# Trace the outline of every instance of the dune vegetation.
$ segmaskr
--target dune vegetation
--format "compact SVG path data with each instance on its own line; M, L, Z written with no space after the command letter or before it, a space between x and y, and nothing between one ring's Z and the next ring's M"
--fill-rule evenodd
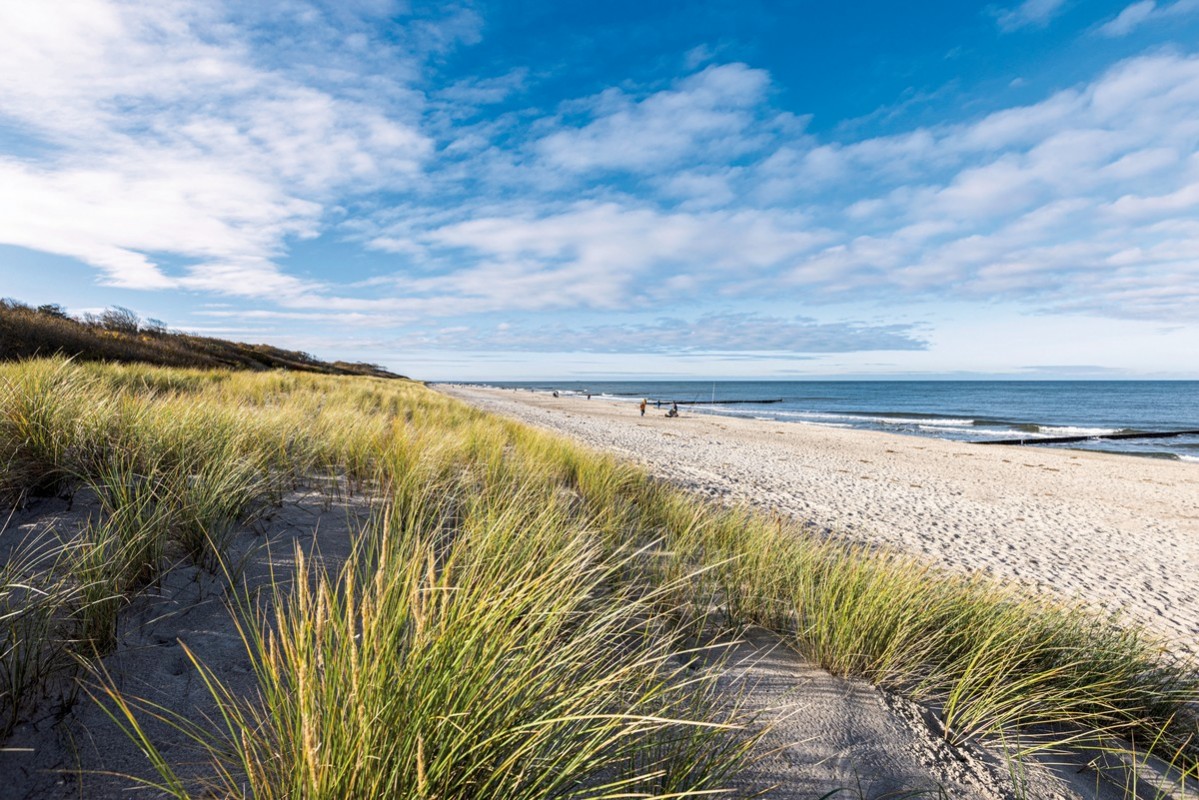
M344 362L324 362L305 352L291 351L265 344L249 344L170 330L161 320L144 319L132 310L118 306L76 317L57 304L46 304L34 307L11 298L0 298L0 362L61 355L81 361L99 361L193 368L222 368L238 370L284 370L339 375L365 375L377 377L400 377L372 364Z
M633 465L471 408L413 382L377 378L79 363L55 358L0 365L0 495L10 507L34 496L89 492L103 512L72 537L10 544L0 568L0 737L41 704L91 702L77 687L83 682L151 759L159 787L176 796L513 798L730 796L762 730L698 663L719 663L721 647L747 625L766 628L830 672L865 679L928 704L950 742L1001 740L1012 758L1081 741L1118 750L1132 743L1195 775L1199 672L1135 628L982 579L943 572L898 555L814 535L796 522L709 504L652 478ZM295 557L306 579L276 584L265 603L230 589L259 690L252 700L225 688L197 657L192 662L221 710L210 726L186 721L106 687L98 667L116 644L116 621L129 599L183 558L221 572L228 531L297 486L329 479L374 503L346 563L330 569L302 552ZM203 775L179 771L142 723L157 714L184 730L206 754Z

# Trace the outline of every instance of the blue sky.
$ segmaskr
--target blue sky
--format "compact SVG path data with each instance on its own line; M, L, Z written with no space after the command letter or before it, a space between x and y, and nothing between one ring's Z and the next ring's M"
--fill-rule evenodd
M1199 0L852 3L780 2L393 2L382 0L265 3L65 1L0 5L0 295L84 311L118 303L186 330L305 349L325 358L367 359L425 379L925 377L1199 377Z

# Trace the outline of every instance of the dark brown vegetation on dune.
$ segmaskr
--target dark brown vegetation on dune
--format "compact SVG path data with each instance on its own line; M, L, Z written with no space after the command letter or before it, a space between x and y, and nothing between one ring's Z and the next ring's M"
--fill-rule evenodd
M85 314L81 319L70 316L62 306L51 304L34 307L12 299L0 299L0 362L61 355L84 361L102 361L190 368L222 368L257 371L277 369L335 375L362 375L386 378L403 377L370 363L324 362L307 353L287 350L263 344L248 344L168 330L164 323L151 319L144 320L128 308L112 307L97 315Z

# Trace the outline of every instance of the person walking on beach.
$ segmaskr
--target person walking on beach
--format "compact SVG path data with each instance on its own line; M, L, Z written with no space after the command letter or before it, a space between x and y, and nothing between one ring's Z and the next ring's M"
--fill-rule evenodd
M647 405L647 400L643 399L640 404L640 414L643 418L645 416Z

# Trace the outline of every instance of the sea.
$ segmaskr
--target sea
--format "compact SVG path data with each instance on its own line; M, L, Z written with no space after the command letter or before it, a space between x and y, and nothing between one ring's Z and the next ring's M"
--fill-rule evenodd
M496 387L584 396L590 394L636 404L644 397L652 403L679 403L682 412L754 418L807 425L875 430L914 436L978 442L1020 438L1030 440L1083 436L1086 440L1070 444L1037 446L1094 450L1199 463L1199 434L1169 438L1112 440L1099 438L1107 434L1199 430L1199 381L633 381L487 383Z

